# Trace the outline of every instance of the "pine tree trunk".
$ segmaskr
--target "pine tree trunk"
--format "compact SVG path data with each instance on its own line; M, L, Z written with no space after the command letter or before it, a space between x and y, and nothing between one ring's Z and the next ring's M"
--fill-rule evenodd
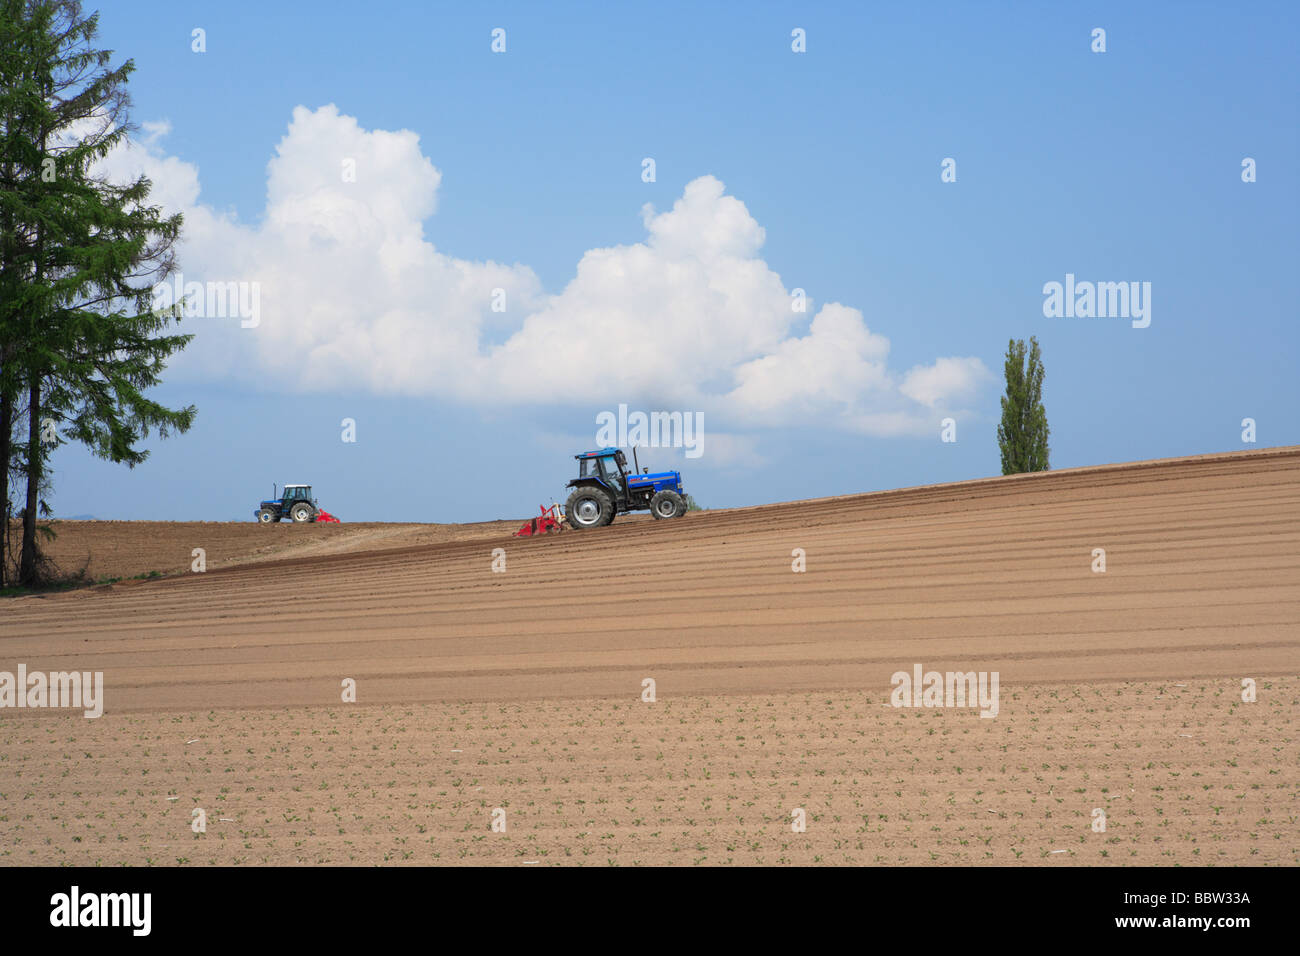
M29 371L29 404L26 502L23 515L23 533L19 570L19 584L30 587L37 584L37 554L36 523L43 458L43 450L40 444L41 419L41 375L35 367ZM34 281L38 287L42 281L44 270L44 230L39 224L36 229L35 244ZM47 131L42 127L39 139L41 156L47 155ZM32 328L34 334L39 324L33 321ZM42 90L48 98L50 91Z
M0 588L5 587L7 575L7 547L10 528L9 487L10 457L12 453L11 436L13 421L13 397L6 391L0 398L0 513L0 581Z
M37 582L37 557L36 524L40 482L43 462L43 455L40 443L40 408L41 392L39 378L31 383L29 393L29 421L26 501L23 518L23 536L19 576L19 582L26 586L34 586Z

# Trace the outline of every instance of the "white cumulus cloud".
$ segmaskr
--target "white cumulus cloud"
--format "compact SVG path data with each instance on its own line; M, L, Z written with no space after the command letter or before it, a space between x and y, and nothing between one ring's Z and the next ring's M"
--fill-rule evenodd
M939 358L932 365L915 367L906 374L900 387L902 394L925 406L933 408L945 404L973 400L984 386L994 381L994 376L978 358Z
M643 241L585 252L566 287L549 294L528 265L459 259L436 248L424 235L423 222L436 212L441 176L412 131L367 130L331 105L312 110L299 106L267 167L266 213L259 224L244 224L200 201L198 168L164 153L167 123L146 124L147 136L103 161L111 176L145 173L156 183L152 200L186 215L185 237L179 252L186 281L258 283L260 322L243 330L235 319L196 318L200 338L173 365L185 375L237 376L282 389L362 388L381 393L427 395L477 405L657 402L659 407L704 411L713 427L728 428L729 458L753 461L757 453L742 431L768 426L821 425L880 436L932 429L938 414L975 401L992 377L978 358L945 357L901 375L888 369L889 340L869 329L861 311L836 302L824 304L800 336L789 290L760 256L766 232L717 177L704 175L689 183L669 210L642 209Z

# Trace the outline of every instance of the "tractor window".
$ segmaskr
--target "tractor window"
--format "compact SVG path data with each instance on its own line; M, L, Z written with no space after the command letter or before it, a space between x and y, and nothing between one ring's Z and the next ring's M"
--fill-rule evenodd
M605 478L616 479L620 477L620 471L613 457L599 459Z
M595 459L581 459L580 464L580 478L594 477L596 474Z

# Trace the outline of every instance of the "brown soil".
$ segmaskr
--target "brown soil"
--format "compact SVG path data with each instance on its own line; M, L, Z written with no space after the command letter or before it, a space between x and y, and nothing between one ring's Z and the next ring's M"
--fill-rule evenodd
M263 526L252 520L242 522L51 521L56 538L42 542L42 549L64 575L84 571L90 581L146 575L166 575L189 572L194 560L193 549L202 547L208 570L286 557L374 550L510 535L521 525L520 519L464 524L324 523L299 524L289 521Z
M0 669L104 671L106 715L93 721L61 711L0 710L0 852L7 863L772 863L1300 864L1300 748L1295 745L1300 652L1300 447L1023 476L639 522L524 541L508 537L516 525L416 532L421 526L258 527L113 524L127 567L207 546L209 571L0 603ZM1000 713L984 720L971 708L897 709L889 705L891 674L923 669L999 672ZM308 531L276 560L252 564L263 531ZM208 811L207 833L190 833L190 807ZM358 704L340 701L342 679L356 679ZM807 811L807 833L790 832L792 809ZM643 678L656 680L657 702L640 701ZM490 813L504 808L508 832L492 833ZM1258 701L1242 702L1244 678L1257 681ZM1093 548L1106 549L1106 573L1093 573ZM806 552L807 572L792 573L792 549ZM1107 831L1092 831L1093 810L1106 809ZM505 549L506 571L492 572L493 548Z

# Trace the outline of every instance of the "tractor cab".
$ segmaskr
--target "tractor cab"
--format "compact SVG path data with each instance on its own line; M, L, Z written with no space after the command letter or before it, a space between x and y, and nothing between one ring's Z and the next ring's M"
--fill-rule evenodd
M579 480L590 478L604 481L612 485L621 483L628 473L626 457L620 449L604 449L575 456L579 463Z
M311 502L312 498L310 485L297 484L284 486L281 503L283 509L288 510L295 501L304 501Z

